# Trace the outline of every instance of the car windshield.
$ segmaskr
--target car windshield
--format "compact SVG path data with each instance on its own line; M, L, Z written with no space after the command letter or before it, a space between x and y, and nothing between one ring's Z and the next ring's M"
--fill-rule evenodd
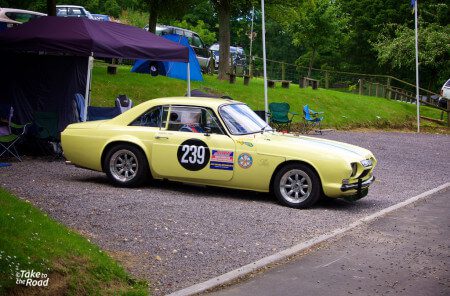
M231 134L238 135L248 134L272 130L272 128L253 111L245 104L229 104L221 107L219 111L220 115L224 121L229 130Z

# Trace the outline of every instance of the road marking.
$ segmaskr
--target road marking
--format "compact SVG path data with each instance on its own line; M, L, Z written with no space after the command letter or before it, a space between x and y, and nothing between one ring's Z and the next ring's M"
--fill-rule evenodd
M438 187L420 194L416 196L360 219L352 223L346 227L340 228L307 241L293 246L289 248L251 263L229 272L201 283L176 291L167 296L185 296L197 294L225 284L243 277L264 267L282 260L306 250L318 244L345 233L346 232L364 224L372 221L391 212L420 200L445 189L450 186L450 182L448 182Z
M326 264L317 266L314 268L320 268L327 267L347 257L345 256L343 256L330 262Z

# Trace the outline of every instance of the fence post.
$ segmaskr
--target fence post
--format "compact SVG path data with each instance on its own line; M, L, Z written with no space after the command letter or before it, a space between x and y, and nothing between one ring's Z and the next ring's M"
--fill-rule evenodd
M328 89L329 87L329 72L327 71L325 71L325 88Z
M450 127L450 100L447 100L447 126Z
M359 81L359 95L363 95L364 79L360 78Z
M377 98L379 95L379 83L377 83L379 82L375 83L376 90L375 95Z
M285 80L286 65L283 61L281 64L282 76L281 80Z
M392 97L391 86L391 77L388 77L387 80L387 90L388 90L387 94L389 99L393 98Z

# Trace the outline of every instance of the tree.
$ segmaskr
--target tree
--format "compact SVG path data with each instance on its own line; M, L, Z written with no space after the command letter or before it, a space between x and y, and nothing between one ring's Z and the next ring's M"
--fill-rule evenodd
M428 88L433 88L435 84L439 85L439 81L445 81L450 75L450 25L442 26L436 24L432 24L419 30L419 58L421 73L425 76L428 81ZM377 41L372 44L378 55L378 61L383 65L388 65L391 69L404 70L414 73L415 65L415 35L414 30L403 25L392 25L394 33L392 35L387 28L381 32Z
M164 17L168 16L173 19L177 17L181 17L188 8L197 1L195 0L186 0L182 1L174 0L149 0L148 5L149 3L149 32L155 33L156 26L158 19L160 16Z
M47 14L50 16L56 16L56 0L47 0Z
M231 5L230 0L211 0L218 14L219 32L219 58L218 75L218 79L223 80L227 79L227 74L229 71L230 45L230 25L231 9Z
M229 50L230 44L230 18L236 18L241 17L247 15L252 5L251 0L211 0L212 3L217 13L218 18L219 36L219 60L218 79L222 80L227 79L229 70L229 64L230 54Z
M272 12L274 16L288 27L292 37L292 43L298 47L305 49L307 51L298 60L299 64L306 59L308 62L308 78L311 74L312 68L317 57L321 52L337 50L341 41L345 39L345 34L348 29L348 18L341 11L339 5L333 1L325 0L311 0L302 2L296 7L285 7Z

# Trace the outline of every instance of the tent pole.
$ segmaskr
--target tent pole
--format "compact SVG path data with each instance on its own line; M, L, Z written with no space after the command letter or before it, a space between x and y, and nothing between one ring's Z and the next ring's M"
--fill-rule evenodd
M84 116L82 119L83 122L87 121L87 112L88 106L90 103L90 90L92 73L93 63L93 53L90 54L92 55L88 57L88 66L86 84L85 97Z
M263 64L264 84L264 92L265 112L265 120L268 124L269 121L268 116L268 99L267 80L267 76L266 57L266 53L265 32L265 17L264 4L264 0L261 1L262 17L262 35L263 55Z
M187 91L188 97L191 97L191 88L190 73L190 64L188 61L187 66L187 79L188 87Z

